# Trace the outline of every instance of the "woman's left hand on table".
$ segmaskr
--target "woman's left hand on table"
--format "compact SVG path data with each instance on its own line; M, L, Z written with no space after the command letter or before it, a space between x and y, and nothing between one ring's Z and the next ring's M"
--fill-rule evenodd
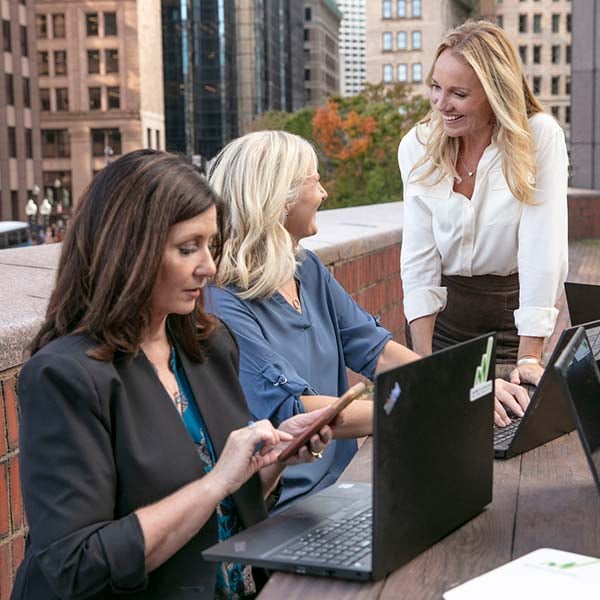
M540 363L533 363L529 364L521 364L511 371L510 376L510 382L517 385L526 384L538 385L544 370Z

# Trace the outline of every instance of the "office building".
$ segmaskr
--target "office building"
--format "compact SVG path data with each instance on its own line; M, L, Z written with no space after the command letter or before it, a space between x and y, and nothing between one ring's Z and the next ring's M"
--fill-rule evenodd
M160 0L105 0L98 2L87 0L35 0L35 26L37 42L37 68L39 80L39 98L44 195L51 200L55 211L67 212L86 187L93 175L109 161L131 150L147 147L164 149L165 140L163 98Z
M340 93L339 29L342 18L342 14L334 0L305 0L304 5L304 78L305 100L306 105L317 107L325 104L328 97Z
M366 29L365 6L366 0L338 0L337 4L343 16L340 26L339 43L340 65L340 87L342 96L350 96L360 93L363 89L366 78Z
M557 118L563 127L568 141L570 134L571 110L570 96L571 92L572 33L571 0L509 0L495 1L487 0L480 8L483 16L494 19L506 32L519 51L525 75L533 91L546 110Z
M425 83L425 79L432 65L434 54L441 39L447 30L465 21L473 12L473 3L466 0L440 0L434 2L430 0L373 0L366 3L366 74L368 83L410 83L414 91L427 96L429 91Z
M211 158L230 140L248 131L252 119L268 110L296 111L303 103L302 31L303 6L293 0L162 0L166 129L167 133L167 147L197 157L198 163Z
M0 39L3 55L0 64L0 221L25 221L25 205L36 183L41 181L41 151L40 147L39 98L35 57L34 16L32 0L4 0L0 5L2 24Z

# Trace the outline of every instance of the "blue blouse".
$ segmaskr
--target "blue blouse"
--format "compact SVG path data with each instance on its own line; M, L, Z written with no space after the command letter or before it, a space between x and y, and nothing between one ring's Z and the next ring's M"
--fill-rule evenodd
M240 348L240 380L254 419L270 419L276 426L285 419L305 411L300 395L321 395L340 396L348 387L346 366L372 380L378 358L392 335L353 300L312 252L307 250L296 274L303 313L298 313L279 292L266 299L245 301L239 298L234 288L219 288L212 285L206 291L206 308L221 318L235 332ZM283 475L284 488L276 509L304 494L322 489L335 482L356 451L356 440L336 440L327 447L320 461L286 468Z

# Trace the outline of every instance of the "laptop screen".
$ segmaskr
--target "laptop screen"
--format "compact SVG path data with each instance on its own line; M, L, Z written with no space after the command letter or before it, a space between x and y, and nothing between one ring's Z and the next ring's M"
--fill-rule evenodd
M590 344L583 328L581 328L566 347L557 362L557 366L562 373L564 383L569 394L577 417L577 425L583 444L587 446L588 459L594 472L594 476L600 491L600 374Z

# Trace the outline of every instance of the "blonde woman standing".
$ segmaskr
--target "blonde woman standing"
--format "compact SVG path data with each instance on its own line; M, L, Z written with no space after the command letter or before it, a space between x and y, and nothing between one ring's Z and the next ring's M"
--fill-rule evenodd
M555 305L568 269L567 220L567 191L568 159L563 131L553 117L546 115L525 81L518 55L502 29L486 21L469 21L448 33L438 47L429 77L431 113L401 140L398 158L404 186L404 234L402 252L402 276L405 296L404 304L415 351L422 355L493 329L498 333L498 362L517 364L510 376L512 383L538 383L543 371L541 363L543 340L553 332L558 312ZM495 421L500 426L510 421L499 399L520 415L528 402L522 387L506 383L498 385Z
M346 366L370 378L377 372L418 358L415 354L391 340L391 334L354 302L313 253L300 249L299 240L317 233L316 211L328 195L320 183L315 152L309 143L297 136L280 131L265 131L249 134L230 143L209 167L209 180L225 204L225 242L217 278L222 287L210 286L207 290L207 309L215 312L235 333L240 347L240 380L254 418L268 418L275 424L293 415L314 410L328 404L347 389ZM336 428L334 440L319 459L309 465L288 467L283 474L284 485L279 507L302 495L329 485L335 481L357 449L356 438L372 432L372 402L356 401L344 411L344 422Z

